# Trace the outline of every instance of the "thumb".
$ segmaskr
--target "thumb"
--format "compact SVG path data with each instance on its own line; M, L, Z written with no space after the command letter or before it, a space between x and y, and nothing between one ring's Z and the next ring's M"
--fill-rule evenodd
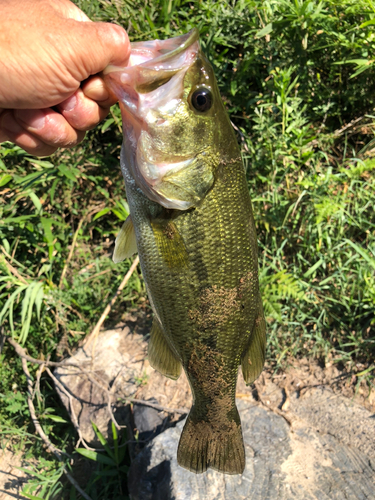
M125 30L117 24L92 22L83 22L71 21L79 25L78 33L73 30L74 36L70 43L72 51L69 55L72 66L70 69L72 76L78 81L82 81L95 74L99 73L105 69L109 64L119 66L127 66L130 54L130 44L128 36ZM68 61L65 62L69 65Z

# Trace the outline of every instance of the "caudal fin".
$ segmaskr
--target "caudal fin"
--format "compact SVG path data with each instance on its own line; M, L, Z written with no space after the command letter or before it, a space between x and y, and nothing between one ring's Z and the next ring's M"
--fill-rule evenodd
M237 410L235 409L237 418L233 420L226 418L214 419L214 421L196 421L192 417L194 414L194 406L188 417L182 432L178 448L177 456L178 464L194 473L202 473L211 468L217 471L228 474L242 474L245 466L245 453L243 441L241 425Z

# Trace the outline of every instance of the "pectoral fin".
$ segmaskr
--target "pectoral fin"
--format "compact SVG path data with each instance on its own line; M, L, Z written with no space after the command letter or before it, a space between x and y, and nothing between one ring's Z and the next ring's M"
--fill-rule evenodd
M184 241L177 228L175 223L171 220L159 219L154 219L151 223L157 246L161 256L162 256L168 266L172 268L181 268L186 266L188 262L188 257Z
M248 385L255 381L262 371L265 360L266 336L266 327L262 304L261 303L261 299L259 298L260 307L259 309L259 313L255 321L255 326L251 337L249 346L242 356L242 363L241 361L243 377L247 385Z
M174 380L178 379L181 373L182 366L180 362L172 351L166 340L161 325L155 317L150 334L150 339L148 349L148 359L151 366L162 374Z
M116 264L120 262L127 258L130 258L133 254L137 253L137 249L135 233L133 223L130 215L129 215L123 225L116 239L115 244L115 248L113 256L113 260Z

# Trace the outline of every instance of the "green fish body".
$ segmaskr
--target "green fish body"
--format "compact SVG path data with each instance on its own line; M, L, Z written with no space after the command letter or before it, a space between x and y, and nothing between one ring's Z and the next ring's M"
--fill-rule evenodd
M246 464L240 419L235 402L236 383L239 364L247 384L255 380L263 368L265 353L265 323L258 281L257 243L252 207L238 144L218 90L212 68L200 49L197 31L193 30L186 35L168 40L133 44L128 68L108 68L106 72L109 85L118 96L123 116L124 138L121 161L130 213L116 241L114 260L119 261L138 250L143 275L155 317L151 333L148 355L151 366L167 376L176 380L184 367L193 395L193 404L182 433L178 449L178 464L198 474L210 468L229 474L241 474Z

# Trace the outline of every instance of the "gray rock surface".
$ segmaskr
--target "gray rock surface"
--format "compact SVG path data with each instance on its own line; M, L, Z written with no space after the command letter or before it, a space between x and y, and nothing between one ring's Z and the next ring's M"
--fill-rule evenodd
M161 412L151 407L146 406L142 405L134 405L133 410L133 416L135 428L137 429L139 434L138 437L141 440L148 440L154 437L161 432L164 428L167 422L168 418L163 418ZM154 398L150 398L147 402L158 404L158 401Z
M240 476L227 476L211 470L201 475L196 475L177 466L177 446L183 423L167 430L158 436L137 456L129 471L129 489L132 500L238 500L246 499L259 500L293 499L306 500L375 500L375 459L369 447L370 456L363 451L342 441L340 437L345 433L345 425L332 434L312 427L310 423L295 416L289 423L284 417L255 403L239 401L238 405L242 422L247 461L244 473ZM371 412L362 413L361 420L357 421L359 428L367 423L374 439L375 421ZM318 391L316 396L309 395L309 404L313 405L314 396L324 409L323 395ZM330 397L328 390L326 396Z
M299 398L296 391L291 397L291 403L288 409L295 415L320 432L334 436L342 443L354 448L360 449L364 453L375 461L375 415L356 403L347 398L333 393L328 389L324 387L308 388Z

